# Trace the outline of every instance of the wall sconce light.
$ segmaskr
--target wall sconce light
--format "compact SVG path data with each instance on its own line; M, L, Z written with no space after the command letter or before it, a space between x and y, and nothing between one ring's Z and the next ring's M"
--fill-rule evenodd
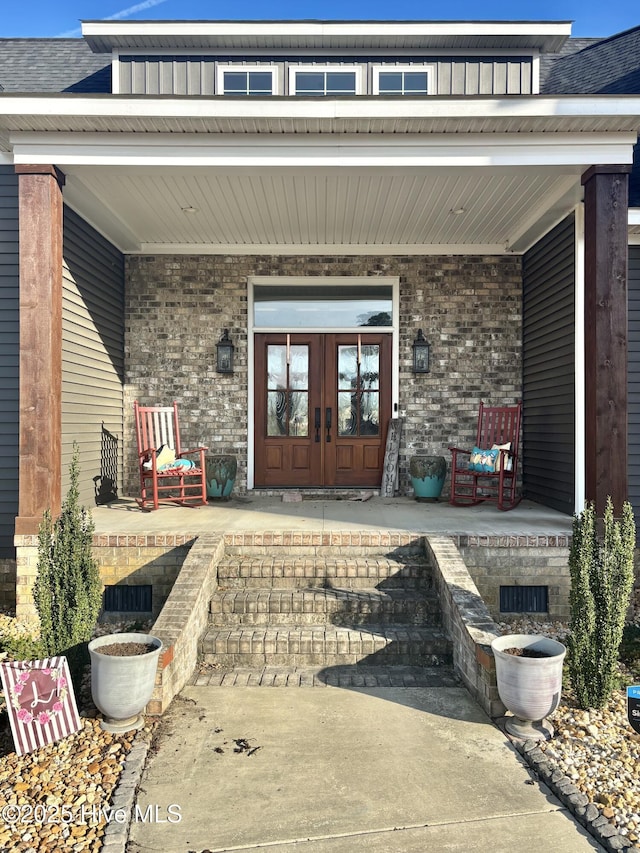
M424 337L422 329L419 329L416 337L413 343L413 372L417 374L426 373L430 372L430 345Z
M233 360L234 346L229 337L229 329L224 329L223 335L216 346L217 350L217 372L227 374L233 373Z

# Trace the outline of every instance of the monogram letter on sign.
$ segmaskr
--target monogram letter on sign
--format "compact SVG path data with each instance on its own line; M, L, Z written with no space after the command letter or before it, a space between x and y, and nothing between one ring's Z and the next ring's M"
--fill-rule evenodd
M17 754L22 755L80 730L81 726L66 658L61 656L42 660L0 663L0 674L12 733Z

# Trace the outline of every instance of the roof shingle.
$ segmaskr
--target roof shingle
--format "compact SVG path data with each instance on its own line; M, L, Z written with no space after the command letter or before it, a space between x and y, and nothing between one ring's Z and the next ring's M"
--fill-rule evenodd
M39 39L17 38L13 39L0 39L0 87L6 92L32 93L63 92L106 93L111 92L111 64L109 56L94 54L83 39Z

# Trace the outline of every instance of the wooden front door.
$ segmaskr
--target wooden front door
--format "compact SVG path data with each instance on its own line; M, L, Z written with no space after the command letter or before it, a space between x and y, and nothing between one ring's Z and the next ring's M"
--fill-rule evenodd
M255 486L260 487L379 487L381 482L387 427L391 412L391 335L382 333L271 333L255 335Z

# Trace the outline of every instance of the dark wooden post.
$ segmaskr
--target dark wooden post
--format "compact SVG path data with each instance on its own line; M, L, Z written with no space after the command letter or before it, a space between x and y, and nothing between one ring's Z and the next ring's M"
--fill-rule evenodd
M623 502L627 499L627 327L628 207L628 176L631 166L593 166L583 175L585 215L585 363L586 379L586 499L594 502L598 516L603 514L607 496L611 496L615 514L620 515Z
M59 514L61 503L61 401L62 379L62 235L63 211L62 188L65 177L53 166L15 166L19 179L19 207L20 351L19 414L19 505L15 531L17 535L37 533L44 509L50 508L54 516Z

